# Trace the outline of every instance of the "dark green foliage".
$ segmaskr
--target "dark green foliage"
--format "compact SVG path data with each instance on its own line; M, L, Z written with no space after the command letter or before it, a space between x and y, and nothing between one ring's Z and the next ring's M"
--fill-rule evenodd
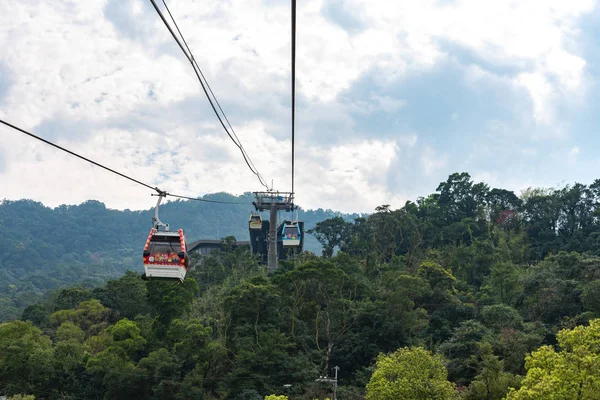
M313 234L315 237L323 247L323 257L331 257L333 254L335 249L343 248L350 242L352 233L349 228L353 225L344 220L342 217L334 217L321 222L318 222L315 228L308 230L308 233Z
M226 245L223 251L192 261L193 267L184 283L142 281L139 274L130 270L147 233L148 212L113 211L96 202L51 210L32 202L6 202L0 205L0 221L13 236L0 245L0 318L15 320L0 325L0 394L33 393L39 398L257 399L269 394L286 394L300 400L331 396L331 386L314 380L323 375L332 376L332 367L339 366L340 398L363 399L379 355L396 353L398 349L423 347L445 366L452 384L458 384L467 399L502 399L511 387L518 388L526 355L544 344L555 345L558 330L586 323L600 313L600 180L588 186L579 184L551 190L529 189L520 197L509 191L473 182L468 174L454 174L439 185L437 192L395 210L383 204L370 216L351 219L327 210L305 214L305 221L323 247L323 258L306 253L282 263L272 276L246 249ZM219 230L243 239L247 233L247 207L216 208L200 203L175 202L165 205L165 217L173 226L189 224L207 237L214 236L215 223L222 221ZM48 224L62 222L78 236L73 238L64 231L47 234ZM13 213L29 213L28 223L22 216L9 220ZM114 235L115 226L125 234ZM225 245L236 240L227 236Z
M35 304L27 307L24 311L21 317L22 320L27 321L31 321L34 325L39 326L46 326L48 319L48 314L45 309L43 305L39 304Z
M479 349L479 354L480 360L478 374L467 390L464 397L468 400L501 400L505 398L510 388L519 389L521 378L510 373L504 371L504 362L497 357L493 355L491 346L487 343L483 343Z
M66 310L75 307L83 301L89 300L93 297L91 291L84 289L74 287L60 290L54 294L53 293L52 299L53 311Z
M587 311L591 311L596 315L600 315L600 281L593 281L584 285L583 291L581 297L584 308Z
M132 318L139 314L145 314L150 312L150 306L147 299L148 294L145 283L140 279L140 275L131 271L127 271L125 275L119 279L111 280L102 287L94 289L93 293L95 297L99 299L103 305L111 309L118 310L123 317Z
M503 304L498 304L496 305L486 306L482 309L481 318L484 324L496 332L500 332L506 329L512 329L523 330L523 319L516 309Z
M198 292L198 287L195 280L191 278L186 278L183 283L176 282L150 281L147 282L147 300L155 315L157 315L154 327L155 333L160 339L165 333L167 328L172 320L186 314L190 314L191 304L195 296Z
M440 346L439 350L449 361L447 368L448 368L449 379L461 384L468 384L475 376L477 369L477 363L474 358L477 353L479 344L487 334L486 328L481 324L474 320L463 321L455 330L452 337Z
M29 322L16 321L0 324L0 393L11 395L13 394L34 392L37 387L44 386L49 380L52 368L50 364L52 351L51 340L42 334L40 330Z

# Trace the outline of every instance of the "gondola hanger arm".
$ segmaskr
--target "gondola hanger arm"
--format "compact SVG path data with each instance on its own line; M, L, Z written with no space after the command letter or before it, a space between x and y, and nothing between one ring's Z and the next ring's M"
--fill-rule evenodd
M159 207L161 203L162 199L168 195L167 193L156 189L159 193L154 196L158 196L158 200L157 203L155 207L155 213L152 219L154 228L157 230L162 226L168 233L169 229L169 225L168 223L166 224L160 221L159 216Z

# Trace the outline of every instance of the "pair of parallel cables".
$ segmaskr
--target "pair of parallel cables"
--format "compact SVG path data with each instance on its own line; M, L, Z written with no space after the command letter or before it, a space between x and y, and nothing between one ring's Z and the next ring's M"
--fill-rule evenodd
M240 151L247 166L265 188L269 188L241 143L209 84L196 61L165 0L162 1L178 33L178 38L160 9L154 0L150 0L157 13L190 63L214 112L226 133ZM56 148L133 182L155 191L160 195L184 199L223 204L246 204L238 202L228 202L196 198L166 192L101 164L38 136L1 119L0 123L24 134ZM294 191L294 153L295 131L295 48L296 26L296 0L292 0L292 6L292 195ZM218 113L217 108L223 116Z

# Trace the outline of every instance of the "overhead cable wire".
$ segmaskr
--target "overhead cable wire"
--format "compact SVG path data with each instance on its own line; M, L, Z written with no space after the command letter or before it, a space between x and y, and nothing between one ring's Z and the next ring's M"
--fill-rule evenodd
M192 66L204 92L214 112L226 133L238 148L242 154L243 158L251 172L256 175L262 185L268 189L268 186L252 162L249 156L239 140L214 94L194 57L168 7L165 0L162 0L185 46L181 42L169 23L158 6L155 0L150 0L155 10ZM208 87L225 119L232 130L233 134L229 131L209 94Z
M121 177L129 180L140 185L155 191L160 195L168 196L185 199L211 203L228 204L245 204L248 202L230 202L213 200L196 198L174 194L161 190L157 187L153 186L131 177L106 166L81 155L56 144L49 141L39 136L27 131L8 122L0 119L0 123L28 136L58 149L108 171Z
M180 195L169 193L167 191L167 196L183 199L200 201L207 202L223 204L246 204L250 203L248 201L244 202L234 202L222 201L214 200L202 199Z
M260 183L268 189L268 186L245 149L237 135L233 127L211 87L208 81L204 75L193 54L166 2L166 0L161 0L172 21L187 50L188 59L191 59L191 62L194 69L198 71L201 77L200 81L204 82L222 115L236 140L232 139L241 152L246 162L252 171L258 178Z
M292 136L292 167L291 190L293 196L294 194L294 183L295 161L295 72L296 50L296 0L291 0L291 62L292 106L291 114L292 118L292 130L291 128Z
M235 138L234 142L247 156L247 153L244 148L227 116L221 106L221 105L208 82L196 60L190 48L177 23L166 2L166 0L161 0L170 17L179 35L183 42L187 51L187 54L191 60L193 67L197 68L197 69L216 104L228 125L232 133ZM254 170L259 176L262 184L263 182L261 174L260 174L252 161L248 155L248 160Z
M153 190L159 191L158 188L152 186L135 179L96 162L63 147L53 143L34 134L26 131L12 124L0 119L0 123L31 137L47 144L81 159L122 177L129 180Z
M193 54L175 19L168 6L166 0L162 0L162 2L179 35L187 51L183 53L191 60L192 66L198 71L201 77L209 91L217 106L228 125L231 130L231 132L235 138L234 142L239 149L241 150L244 157L251 168L252 172L258 177L261 184L268 188L261 174L255 166L247 152L243 146L227 116L221 106L208 81L204 75Z

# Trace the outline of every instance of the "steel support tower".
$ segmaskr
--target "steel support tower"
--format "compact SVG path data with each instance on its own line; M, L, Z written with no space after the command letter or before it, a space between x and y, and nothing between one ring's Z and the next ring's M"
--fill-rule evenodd
M253 204L257 211L270 211L269 241L267 261L267 269L270 274L278 268L277 242L277 229L278 225L277 220L277 212L280 210L290 212L294 210L293 197L293 193L289 192L268 191L266 192L254 192L256 200Z

